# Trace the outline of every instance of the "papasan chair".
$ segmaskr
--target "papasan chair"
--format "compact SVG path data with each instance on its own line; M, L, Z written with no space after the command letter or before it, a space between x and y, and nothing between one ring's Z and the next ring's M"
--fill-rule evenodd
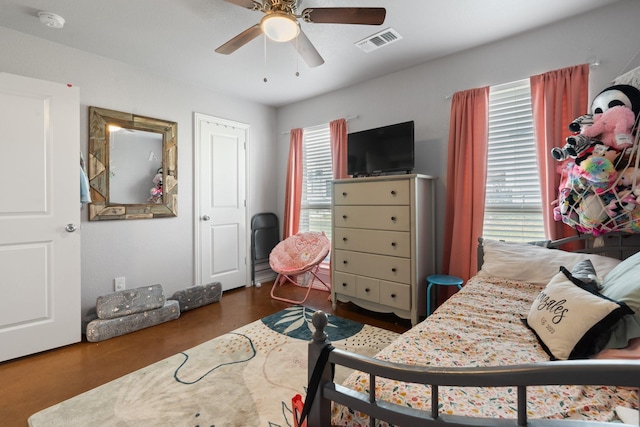
M278 274L274 282L271 292L271 298L299 305L307 300L314 282L317 278L328 291L330 287L316 275L320 265L329 253L330 249L330 242L324 232L300 232L285 239L276 245L270 254L269 261L271 269ZM277 287L283 285L288 281L300 287L306 286L296 281L296 276L307 273L311 274L311 282L306 284L307 292L303 299L298 301L276 296L275 291Z

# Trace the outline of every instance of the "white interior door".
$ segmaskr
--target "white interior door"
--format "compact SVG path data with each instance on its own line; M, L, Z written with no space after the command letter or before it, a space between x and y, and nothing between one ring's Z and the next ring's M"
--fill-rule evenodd
M246 125L198 114L196 114L196 132L198 167L198 235L199 269L198 273L200 284L205 284L217 281L221 282L223 291L248 285L247 271L246 178L246 148L248 129Z
M0 361L11 359L80 341L80 234L76 229L80 226L79 157L79 90L74 87L4 73L0 73L0 180L4 192L0 200L0 349Z

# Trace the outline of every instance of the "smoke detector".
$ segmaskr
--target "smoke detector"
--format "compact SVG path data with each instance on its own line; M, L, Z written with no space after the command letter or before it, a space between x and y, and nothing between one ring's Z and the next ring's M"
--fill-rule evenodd
M53 28L61 28L64 26L65 20L60 16L50 12L40 11L42 12L38 12L38 16L41 22L48 27Z

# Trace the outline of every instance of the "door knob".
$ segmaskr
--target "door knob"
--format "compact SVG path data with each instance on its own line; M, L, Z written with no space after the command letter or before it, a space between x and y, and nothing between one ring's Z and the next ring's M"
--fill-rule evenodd
M75 232L77 230L77 226L74 224L70 223L65 226L65 230L68 232Z
M209 215L205 215L201 218L203 219L201 220L208 221L211 219Z

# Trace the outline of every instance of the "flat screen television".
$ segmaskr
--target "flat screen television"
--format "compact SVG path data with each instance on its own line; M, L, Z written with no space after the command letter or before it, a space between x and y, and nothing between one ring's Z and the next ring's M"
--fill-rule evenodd
M348 174L357 177L402 172L410 173L414 167L414 121L408 121L400 123L348 134Z

